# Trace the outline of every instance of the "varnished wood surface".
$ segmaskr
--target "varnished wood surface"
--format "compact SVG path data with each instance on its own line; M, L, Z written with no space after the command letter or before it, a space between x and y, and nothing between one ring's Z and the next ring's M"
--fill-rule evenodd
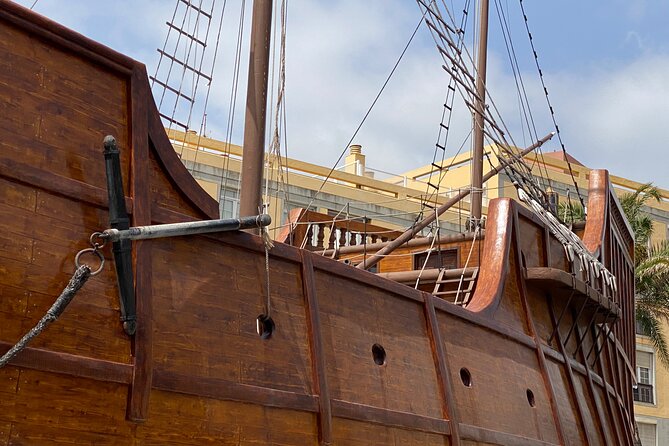
M0 370L0 445L38 444L211 445L324 445L629 444L631 438L630 351L630 283L619 298L621 321L602 355L589 363L577 343L592 346L592 335L571 310L559 323L551 312L545 290L524 280L527 272L542 268L569 271L562 248L534 215L509 200L491 201L485 242L476 244L471 266L477 266L482 252L481 277L469 309L329 259L278 243L270 252L270 301L276 330L268 340L255 333L255 319L262 311L266 296L264 245L259 238L241 232L135 243L133 253L139 329L131 339L120 326L116 280L112 267L90 280L62 316L8 366ZM219 207L194 181L172 150L149 95L144 67L11 3L0 0L0 331L0 352L5 351L42 316L72 275L74 253L87 246L90 233L108 227L101 140L112 133L121 145L124 191L135 225L217 217ZM622 276L629 268L625 228L615 217L594 217L588 245ZM616 208L606 181L594 174L603 210ZM462 268L471 240L456 241ZM373 345L383 346L386 360L374 362ZM548 337L558 323L560 335L549 343ZM577 327L568 342L563 339L573 323ZM463 369L469 373L471 385L463 383Z

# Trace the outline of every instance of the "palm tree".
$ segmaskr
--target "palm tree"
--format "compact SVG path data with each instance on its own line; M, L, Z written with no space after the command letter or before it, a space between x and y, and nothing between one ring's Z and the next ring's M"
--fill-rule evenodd
M584 208L579 204L570 202L560 202L558 206L558 216L564 223L568 224L576 222L583 221L586 219Z
M664 337L661 321L669 322L669 241L665 240L661 243L648 249L646 258L638 262L635 268L636 302L636 319L643 332L649 336L661 360L665 365L669 366L669 347Z
M669 242L665 241L656 246L650 246L650 239L653 228L651 217L642 209L650 199L661 201L660 191L650 183L640 186L635 192L621 196L620 203L635 234L635 253L636 319L643 332L649 336L657 352L660 359L665 365L669 366L669 345L665 339L662 327L662 322L669 322Z

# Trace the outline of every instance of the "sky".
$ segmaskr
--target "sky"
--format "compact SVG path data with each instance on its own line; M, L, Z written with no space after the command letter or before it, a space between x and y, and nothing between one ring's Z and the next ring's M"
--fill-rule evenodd
M669 14L669 0L559 1L523 0L541 66L567 152L589 167L609 169L612 174L669 188L669 163L666 159L667 136L664 131L669 121L669 29L665 22ZM342 153L422 17L414 0L287 0L286 55L286 138L288 156L331 167ZM353 142L362 145L369 167L397 174L431 163L449 78L427 28L422 24L390 81ZM177 0L38 0L33 10L146 64L149 74L155 74L159 56ZM491 0L488 71L488 91L519 147L532 143L522 120L514 78L501 31L498 9L504 10L538 135L544 135L553 129L517 0ZM236 41L242 0L228 0L207 111L206 136L225 140L230 125L232 142L242 144L247 55L242 56L233 124L229 124ZM468 111L456 101L446 155L454 155L471 129ZM465 0L444 0L459 18ZM248 41L251 0L246 3L244 46ZM464 35L471 45L474 26L470 22ZM545 151L558 150L556 139L545 146ZM19 0L29 8L35 0Z

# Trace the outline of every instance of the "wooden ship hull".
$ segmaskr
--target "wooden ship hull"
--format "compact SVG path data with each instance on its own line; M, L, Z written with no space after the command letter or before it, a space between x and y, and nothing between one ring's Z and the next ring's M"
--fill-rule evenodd
M119 322L119 291L113 266L89 280L61 317L0 371L0 445L114 444L321 445L629 445L635 436L632 395L634 354L632 240L604 171L591 173L589 219L582 236L588 248L618 279L617 293L609 294L601 279L588 282L577 261L569 262L562 246L534 214L508 198L491 202L475 287L466 308L436 296L296 247L278 243L269 253L272 315L277 327L269 339L259 338L255 325L265 298L265 249L260 237L241 232L134 242L132 253L138 330L130 337ZM74 254L89 246L89 235L110 226L102 144L105 134L115 135L120 148L125 200L132 226L218 218L218 205L195 182L171 148L152 99L144 66L8 1L0 0L0 353L4 353L45 313L72 275ZM472 241L456 240L443 245L468 250ZM109 265L115 261L109 247L104 250Z

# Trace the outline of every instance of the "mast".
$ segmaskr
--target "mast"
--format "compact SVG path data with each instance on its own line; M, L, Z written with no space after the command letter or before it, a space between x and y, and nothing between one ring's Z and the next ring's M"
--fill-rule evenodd
M471 214L470 221L472 230L480 223L482 212L483 163L484 129L485 98L486 90L485 84L486 80L488 30L489 0L480 0L478 56L476 72L476 91L474 119L473 134L472 172L471 181L472 192L471 201Z
M262 200L262 179L264 164L264 153L269 61L272 9L272 0L254 0L253 6L246 107L240 189L240 217L256 215L261 212Z

